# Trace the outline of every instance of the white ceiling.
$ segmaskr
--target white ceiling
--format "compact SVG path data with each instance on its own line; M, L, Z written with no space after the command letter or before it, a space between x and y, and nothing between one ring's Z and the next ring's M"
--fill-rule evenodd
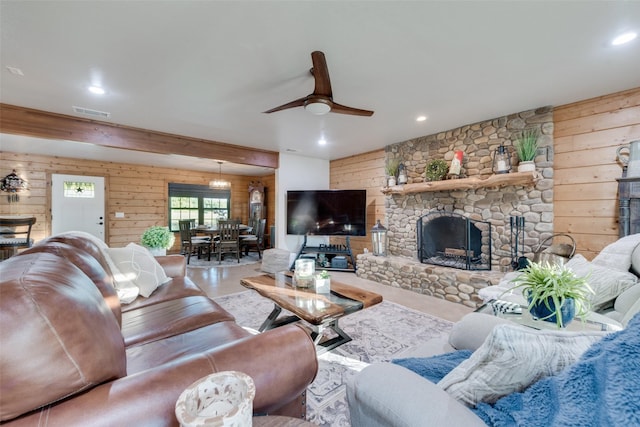
M377 149L393 143L516 112L547 105L559 105L640 86L640 39L623 46L610 46L610 39L626 30L640 31L640 1L160 1L1 1L0 102L75 116L73 105L112 113L107 122L222 142L331 160ZM325 52L336 103L376 111L372 118L335 114L315 116L299 108L268 114L261 112L311 93L315 84L309 71L313 49ZM78 144L32 140L21 143L26 151L75 156L95 156L103 160L120 161L116 151L93 146L80 150ZM155 164L169 157L126 153L126 161ZM18 152L21 139L1 135L2 150ZM195 168L193 158L170 155L171 167L180 167L182 161ZM101 97L85 90L91 84L102 85L108 92ZM202 160L202 169L217 171L217 164ZM264 174L264 170L257 171L239 167L237 173ZM25 76L13 75L6 67L19 68ZM425 122L415 122L417 115L429 116ZM316 143L322 136L328 141L323 147Z

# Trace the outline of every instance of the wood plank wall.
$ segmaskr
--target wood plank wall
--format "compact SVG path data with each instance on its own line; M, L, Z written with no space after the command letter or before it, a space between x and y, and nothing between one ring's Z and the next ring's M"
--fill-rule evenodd
M380 191L384 184L385 174L384 176L385 153L384 149L332 161L330 165L330 189L365 189L367 193L367 237L351 237L351 244L354 254L362 253L366 247L371 251L371 237L369 231L375 224L378 218L385 226L385 197ZM331 244L344 244L344 238L331 238Z
M554 232L559 233L568 233L577 240L577 251L590 260L605 246L618 238L618 225L617 180L622 174L622 165L617 162L616 153L617 148L634 140L640 139L640 87L625 91L554 108L554 216Z
M29 190L20 194L20 201L16 203L9 203L6 197L0 197L0 214L11 215L35 215L37 219L33 229L33 237L36 241L51 235L50 208L50 190L51 175L56 173L80 175L104 176L106 188L107 242L111 247L121 247L130 242L139 242L141 233L148 227L154 225L166 226L168 222L168 182L206 185L211 179L218 177L218 173L213 173L130 164L84 160L70 158L30 155L6 152L0 152L0 176L4 176L15 169L18 175L29 183ZM227 175L223 174L223 178L232 181L231 200L231 218L239 218L246 224L249 216L249 197L248 188L251 181L262 181L267 190L267 224L275 224L275 173L262 177ZM115 219L115 212L125 212L125 218ZM177 242L174 251L179 250Z
M640 139L640 87L629 90L554 108L554 185L555 233L570 233L577 240L577 252L591 259L608 244L616 240L618 235L617 178L621 176L622 169L616 160L616 148L631 141ZM384 178L384 149L331 162L331 189L367 188L368 210L368 227L373 226L376 218L385 219L385 200L380 191ZM371 249L369 234L366 238L352 239L355 252L360 253L365 246Z

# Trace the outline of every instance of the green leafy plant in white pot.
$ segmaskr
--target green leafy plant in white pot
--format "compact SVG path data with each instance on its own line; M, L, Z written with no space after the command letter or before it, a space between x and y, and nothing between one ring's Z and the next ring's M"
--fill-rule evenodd
M534 160L536 156L539 145L539 131L536 129L525 129L515 142L514 145L519 161L518 168L518 172L535 171L536 169Z
M385 167L385 171L387 175L387 182L388 186L396 186L396 179L400 163L400 160L392 158L387 160Z
M323 270L315 276L314 281L315 289L317 293L327 294L330 293L330 274L325 270Z
M149 249L152 254L156 256L166 255L166 250L171 248L175 241L175 236L167 227L157 226L153 226L146 229L141 236L141 244Z
M588 284L587 277L577 277L574 272L564 265L556 264L551 264L547 262L538 263L529 261L529 263L512 282L517 285L512 289L522 289L522 294L529 303L528 308L534 318L556 323L559 328L565 327L575 316L584 318L591 306L590 297L594 292Z

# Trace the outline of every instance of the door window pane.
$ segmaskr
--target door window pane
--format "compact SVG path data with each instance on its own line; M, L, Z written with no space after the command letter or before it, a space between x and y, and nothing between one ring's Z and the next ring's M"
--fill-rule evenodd
M95 198L95 187L93 182L84 182L64 181L63 186L63 196L70 198Z

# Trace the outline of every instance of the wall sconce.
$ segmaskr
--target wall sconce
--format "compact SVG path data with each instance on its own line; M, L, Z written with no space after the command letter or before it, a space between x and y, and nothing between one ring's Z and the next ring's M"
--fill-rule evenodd
M497 148L494 154L493 165L493 172L496 174L508 173L512 170L511 163L511 157L506 146L501 145L497 147Z

